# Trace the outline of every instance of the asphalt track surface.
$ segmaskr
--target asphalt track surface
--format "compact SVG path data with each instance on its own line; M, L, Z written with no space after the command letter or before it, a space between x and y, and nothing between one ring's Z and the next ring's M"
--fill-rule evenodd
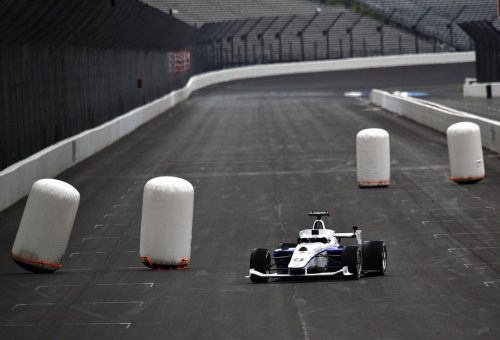
M473 65L461 64L275 77L227 83L202 90L180 105L58 177L72 184L81 192L81 204L62 270L53 274L31 274L13 264L9 254L26 200L0 213L0 337L6 339L38 338L43 339L366 339L499 339L500 327L500 159L497 154L485 153L487 177L479 184L460 186L449 181L446 136L368 105L363 99L344 98L344 91L401 86L402 91L425 85L458 84L473 73ZM338 231L350 231L353 224L362 227L365 240L386 240L389 254L389 267L386 277L367 277L357 281L338 279L272 281L266 284L253 284L243 277L247 274L250 250L254 247L274 248L281 241L295 241L298 230L312 224L306 213L312 209L329 209L333 214L325 220ZM138 261L142 186L148 179L164 175L180 176L195 184L195 215L191 266L182 271L152 271ZM360 129L382 127L391 133L392 184L385 189L361 189L356 186L355 135Z

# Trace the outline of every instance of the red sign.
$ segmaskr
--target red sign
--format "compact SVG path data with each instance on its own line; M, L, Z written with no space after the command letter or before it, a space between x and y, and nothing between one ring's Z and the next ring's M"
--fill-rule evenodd
M167 52L168 64L168 73L178 73L187 71L191 69L191 53L187 51L180 51L176 52Z

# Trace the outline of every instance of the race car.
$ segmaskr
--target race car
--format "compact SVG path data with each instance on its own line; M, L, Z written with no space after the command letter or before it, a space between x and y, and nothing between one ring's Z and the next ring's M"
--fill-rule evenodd
M312 212L308 215L316 217L311 229L300 230L297 243L282 243L271 254L267 249L255 248L251 251L249 275L245 276L255 283L265 283L271 278L282 278L312 276L330 276L343 275L344 277L357 280L362 276L367 274L380 275L385 275L387 267L387 250L384 241L362 241L362 231L354 225L352 233L338 233L331 229L326 228L322 216L330 216L328 211ZM357 245L343 246L342 239L356 239Z

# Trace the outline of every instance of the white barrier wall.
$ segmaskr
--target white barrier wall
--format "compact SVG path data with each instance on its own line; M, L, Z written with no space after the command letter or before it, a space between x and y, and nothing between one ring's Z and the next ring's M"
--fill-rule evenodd
M310 62L288 63L250 66L212 72L202 74L192 77L184 88L173 92L159 99L133 110L102 125L67 139L45 149L5 169L0 172L0 211L8 207L29 193L32 184L38 179L53 177L65 170L108 146L150 120L189 97L192 92L211 85L242 79L291 74L322 72L359 69L422 65L443 64L469 62L473 62L475 58L474 52L463 52L459 53L446 53L356 58Z
M487 87L490 87L490 94L492 98L500 97L500 83L486 83L466 82L463 86L463 97L467 97L488 98L488 92Z
M464 121L474 122L481 128L481 139L483 147L496 152L500 152L500 122L468 113L456 110L428 101L390 93L385 91L377 90L372 90L371 99L372 104L379 106L389 111L408 118L423 125L439 131L445 133L450 125Z

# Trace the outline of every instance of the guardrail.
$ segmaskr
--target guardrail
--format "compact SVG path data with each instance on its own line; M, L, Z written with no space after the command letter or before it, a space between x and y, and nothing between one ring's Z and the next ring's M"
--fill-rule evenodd
M496 152L500 152L500 122L454 109L428 101L420 99L408 97L399 93L390 93L385 91L373 89L370 99L371 103L393 113L400 115L414 121L438 131L445 133L448 127L455 123L465 121L474 122L480 126L482 143L483 147Z
M286 63L243 67L205 73L191 77L186 86L163 97L136 109L97 127L62 141L0 171L0 212L28 194L33 183L38 179L53 177L110 145L145 123L156 117L189 97L191 93L205 87L220 83L243 79L292 74L389 67L455 63L474 62L474 52L446 53L343 59L312 62Z

